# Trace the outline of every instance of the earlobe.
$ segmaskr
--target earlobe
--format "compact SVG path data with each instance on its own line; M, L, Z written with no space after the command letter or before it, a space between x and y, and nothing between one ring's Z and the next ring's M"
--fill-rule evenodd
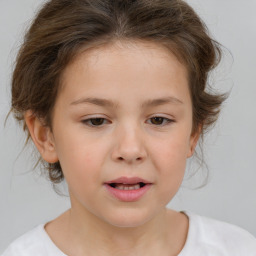
M49 163L54 163L58 161L58 159L55 147L53 134L52 133L50 127L44 125L42 121L37 117L33 114L33 112L29 110L25 114L25 121L29 131L32 139L34 143L41 155L43 159Z

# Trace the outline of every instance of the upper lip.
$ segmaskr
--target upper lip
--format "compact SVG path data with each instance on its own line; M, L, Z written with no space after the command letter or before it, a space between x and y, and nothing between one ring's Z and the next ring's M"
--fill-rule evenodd
M150 182L148 181L139 177L119 177L119 178L109 181L106 182L106 184L116 183L125 184L132 184L143 183L147 184L152 182Z

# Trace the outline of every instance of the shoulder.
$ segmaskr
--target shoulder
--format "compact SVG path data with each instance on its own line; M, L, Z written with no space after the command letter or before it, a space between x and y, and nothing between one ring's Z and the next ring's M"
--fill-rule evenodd
M21 236L9 245L9 246L4 252L1 256L54 256L66 256L59 251L59 250L53 243L47 234L44 229L44 225L43 224L38 226Z
M256 239L248 232L241 228L231 224L205 217L194 214L187 212L184 213L189 217L189 230L186 244L184 248L190 249L190 253L192 249L198 250L198 255L217 255L226 256L230 255L235 256L256 256Z

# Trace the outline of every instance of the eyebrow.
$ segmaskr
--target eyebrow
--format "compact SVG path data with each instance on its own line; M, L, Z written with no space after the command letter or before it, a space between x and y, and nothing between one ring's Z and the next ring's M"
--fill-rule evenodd
M72 102L71 105L76 105L90 103L88 104L92 104L104 107L114 108L118 108L119 104L114 102L113 101L101 98L82 98ZM175 97L162 97L164 98L151 99L147 100L141 104L141 107L144 108L157 106L167 104L169 103L174 104L183 104L183 102L177 98Z
M166 104L170 103L173 104L183 104L183 102L177 98L175 97L163 97L165 98L151 99L150 99L144 102L141 106L144 108L148 107L152 107Z

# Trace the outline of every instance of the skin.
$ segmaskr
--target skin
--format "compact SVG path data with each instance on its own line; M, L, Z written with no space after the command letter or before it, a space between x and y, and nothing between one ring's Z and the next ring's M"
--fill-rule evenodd
M170 51L153 42L118 42L95 49L85 51L66 67L62 77L62 86L57 98L53 114L52 129L44 126L29 110L26 114L26 121L33 140L45 161L53 163L59 160L61 164L69 189L71 202L71 209L44 227L55 244L67 255L177 255L184 246L188 229L188 220L185 215L165 208L169 201L174 197L180 186L184 175L187 158L192 156L200 133L192 133L192 104L188 86L187 70ZM110 195L106 189L104 183L122 176L131 177L137 176L149 181L153 184L148 192L136 202L122 202ZM92 101L91 98L103 99L113 102L107 105L101 101ZM99 118L96 126L94 118ZM155 99L164 99L161 103Z

